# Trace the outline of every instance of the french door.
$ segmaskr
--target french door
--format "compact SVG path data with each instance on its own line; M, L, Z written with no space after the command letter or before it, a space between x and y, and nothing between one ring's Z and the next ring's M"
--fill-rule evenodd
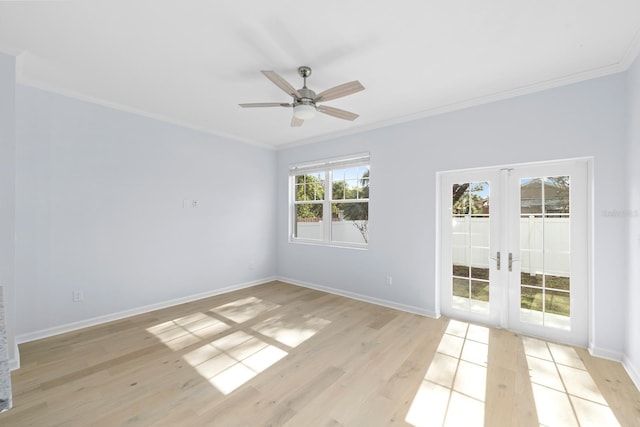
M446 173L441 174L440 253L440 293L441 311L446 316L510 329L552 340L586 346L588 337L588 220L587 160L573 160L561 162Z

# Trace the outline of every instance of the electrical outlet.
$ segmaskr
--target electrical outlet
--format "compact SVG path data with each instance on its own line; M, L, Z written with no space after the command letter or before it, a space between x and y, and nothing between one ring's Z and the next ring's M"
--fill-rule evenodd
M391 286L393 284L393 280L392 275L391 277L390 275L386 277L386 284L387 286Z
M72 296L73 294L73 302L79 302L83 301L84 298L83 293L81 290L74 290Z

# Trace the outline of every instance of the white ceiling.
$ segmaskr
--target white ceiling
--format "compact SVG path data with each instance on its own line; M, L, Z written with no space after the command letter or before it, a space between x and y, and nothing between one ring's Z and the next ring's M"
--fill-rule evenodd
M640 0L449 0L328 0L324 1L242 0L228 1L176 0L85 1L0 1L0 51L18 56L17 78L19 82L241 140L276 147L321 140L625 70L640 49ZM325 104L361 114L354 123L321 114L298 128L290 128L291 110L283 108L240 109L238 102L291 102L289 97L261 74L259 70L275 70L296 87L302 86L296 70L302 64L314 68L307 85L317 92L357 78L367 90Z

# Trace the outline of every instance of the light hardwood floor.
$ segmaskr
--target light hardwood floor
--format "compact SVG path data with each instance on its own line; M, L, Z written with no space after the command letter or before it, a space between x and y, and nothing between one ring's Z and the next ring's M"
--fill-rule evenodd
M13 373L14 409L0 415L0 426L334 426L441 425L464 426L611 425L640 426L640 394L620 364L591 357L585 349L565 346L524 337L505 330L492 329L443 318L436 320L278 282L271 283L21 345L22 368Z

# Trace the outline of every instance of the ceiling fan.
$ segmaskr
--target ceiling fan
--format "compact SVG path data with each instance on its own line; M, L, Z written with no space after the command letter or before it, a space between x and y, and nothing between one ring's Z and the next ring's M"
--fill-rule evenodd
M342 84L326 90L317 94L306 87L306 79L310 76L312 71L310 67L301 65L298 69L298 73L303 79L303 87L297 90L282 77L274 71L261 71L265 76L281 89L293 98L293 103L287 103L272 102L266 103L244 103L239 105L244 108L267 107L293 107L293 115L291 123L292 128L302 126L305 120L314 118L316 111L338 118L352 121L359 117L357 114L330 106L318 105L318 103L335 99L356 93L365 89L358 80Z

